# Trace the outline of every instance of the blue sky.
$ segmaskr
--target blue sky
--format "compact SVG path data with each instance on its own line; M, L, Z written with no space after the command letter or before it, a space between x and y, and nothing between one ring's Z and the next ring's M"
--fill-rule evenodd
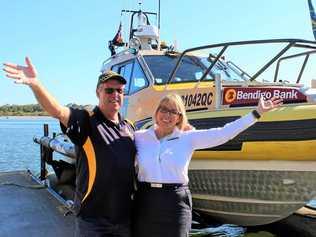
M1 5L0 12L1 27L0 46L0 62L10 61L19 63L23 63L26 55L30 56L39 73L39 78L60 103L96 104L95 87L98 74L102 63L109 55L107 48L107 42L115 35L121 18L123 23L123 29L128 30L128 17L120 17L120 9L138 9L138 0L119 0L113 1L99 0L85 1L87 0L67 1L58 0L50 1L42 1L0 0ZM169 43L176 41L179 49L184 49L205 44L233 41L257 39L280 38L300 38L314 41L309 14L307 0L267 0L263 1L253 0L235 0L225 1L205 0L185 1L175 0L169 1L161 0L161 39ZM0 105L7 104L27 104L36 102L30 89L22 85L17 85L4 77L4 73L0 71ZM158 3L154 0L143 0L143 10L150 11L156 11Z

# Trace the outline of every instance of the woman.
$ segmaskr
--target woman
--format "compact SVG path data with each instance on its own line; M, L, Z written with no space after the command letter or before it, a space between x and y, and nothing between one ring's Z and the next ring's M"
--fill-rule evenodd
M261 114L272 109L283 103L281 99L272 98L271 100L265 101L261 98L258 104L257 109L239 119L220 128L215 128L204 130L194 130L184 131L188 124L184 105L180 96L173 94L164 97L160 102L155 112L154 117L155 124L151 129L136 131L135 138L137 150L138 188L136 195L136 209L134 221L134 237L184 237L189 235L191 224L191 216L192 204L190 191L188 187L188 169L192 154L194 150L218 146L228 141L255 123Z

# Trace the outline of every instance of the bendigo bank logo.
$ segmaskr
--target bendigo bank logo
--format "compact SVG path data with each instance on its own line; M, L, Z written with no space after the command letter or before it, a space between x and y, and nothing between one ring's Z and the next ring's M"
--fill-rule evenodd
M253 105L257 104L260 97L267 99L271 99L273 97L282 98L285 103L289 103L306 102L306 96L299 91L295 88L264 88L252 87L250 88L224 88L223 95L223 104L226 105Z
M224 98L225 102L230 104L234 102L236 98L237 94L235 89L228 89L225 94Z

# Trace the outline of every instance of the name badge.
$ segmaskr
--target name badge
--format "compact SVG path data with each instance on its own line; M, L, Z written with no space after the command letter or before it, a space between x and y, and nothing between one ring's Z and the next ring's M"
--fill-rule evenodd
M151 183L150 186L154 188L162 188L162 184L158 183Z

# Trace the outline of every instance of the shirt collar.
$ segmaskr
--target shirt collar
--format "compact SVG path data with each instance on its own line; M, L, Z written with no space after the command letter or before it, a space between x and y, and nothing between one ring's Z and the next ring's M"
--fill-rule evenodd
M182 132L178 127L175 127L172 133L168 135L161 139L159 140L172 140L179 137ZM158 139L155 133L155 129L156 125L155 124L148 129L148 133L156 139L158 140Z
M124 120L121 115L122 114L118 113L119 123L120 124L117 124L110 120L105 117L98 106L96 106L93 111L96 115L97 119L102 122L104 122L109 126L119 126Z

